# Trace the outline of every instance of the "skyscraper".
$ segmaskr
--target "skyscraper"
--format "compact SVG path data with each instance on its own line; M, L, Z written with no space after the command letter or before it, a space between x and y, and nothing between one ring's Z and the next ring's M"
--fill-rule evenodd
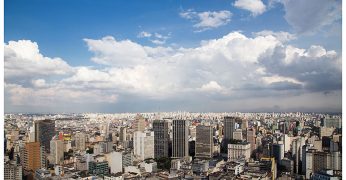
M232 139L233 139L233 133L235 130L236 117L230 117L226 116L225 118L224 116L224 141L228 143L229 140Z
M50 154L52 157L53 162L51 163L56 164L60 164L64 159L64 142L61 140L56 140L54 139L50 141Z
M183 157L188 156L188 128L187 121L183 120L173 120L173 133L172 152L172 157L175 158L179 158Z
M253 128L248 128L247 131L247 142L249 142L251 147L251 152L252 152L257 148L256 143L256 130Z
M77 132L74 138L75 138L75 143L76 149L83 151L85 150L85 146L86 138L85 134L81 132Z
M138 131L134 132L134 155L138 157L141 161L142 160L149 158L154 158L154 132L145 132Z
M126 127L120 127L119 140L121 142L127 141L126 140Z
M45 119L47 120L42 120L36 121L34 122L35 130L35 142L40 142L40 146L44 146L45 151L49 153L50 151L50 142L52 138L52 137L56 135L55 130L55 121L53 120L49 120Z
M30 143L26 143L24 148L23 161L22 160L23 165L23 169L27 171L35 171L40 168L42 167L42 156L40 144L39 142L28 142Z
M154 140L154 154L155 158L166 157L168 157L168 145L169 141L168 126L168 122L164 120L154 120L153 122Z
M199 158L211 158L213 154L213 133L212 129L213 130L211 126L206 126L200 125L196 127L196 141L195 156Z
M142 133L145 129L145 120L143 116L138 114L135 118L134 122L133 123L133 127L134 131L142 131Z

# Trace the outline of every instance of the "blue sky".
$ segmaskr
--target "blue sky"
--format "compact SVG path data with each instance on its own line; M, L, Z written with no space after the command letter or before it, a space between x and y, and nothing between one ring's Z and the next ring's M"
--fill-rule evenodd
M341 111L341 66L341 27L341 1L324 1L318 2L307 0L296 3L289 0L244 0L192 1L188 0L176 1L113 1L77 0L71 1L35 0L31 1L15 0L5 0L5 110L10 112L91 111L119 112L128 111L147 111L166 110L217 111L280 111L306 109L306 111ZM313 102L320 97L322 101L313 106L299 101L303 99ZM263 104L263 98L268 98L268 104ZM175 73L183 74L173 78ZM257 90L249 90L249 85ZM247 106L239 109L239 104ZM75 95L66 97L66 93ZM65 105L71 103L71 108ZM310 63L311 67L304 67ZM157 72L152 72L157 67Z

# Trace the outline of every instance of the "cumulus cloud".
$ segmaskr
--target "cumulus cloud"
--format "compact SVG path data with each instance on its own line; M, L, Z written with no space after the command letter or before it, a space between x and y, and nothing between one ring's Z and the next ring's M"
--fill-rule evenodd
M4 47L4 58L5 74L5 78L9 79L10 78L20 78L35 77L49 75L67 75L73 71L72 67L69 66L65 61L60 58L52 58L43 56L40 52L37 43L29 40L21 40L17 41L9 41Z
M337 0L308 0L300 1L286 0L278 1L283 4L285 11L285 15L284 17L288 23L295 29L295 31L299 33L310 34L315 32L340 20L341 20L341 1Z
M185 19L191 20L191 21L195 22L194 27L197 28L197 31L204 31L210 29L216 28L227 24L231 21L232 14L231 12L226 10L218 11L213 11L197 12L191 9L189 9L189 10L181 12L180 11L180 16Z
M232 32L220 38L202 41L198 47L191 48L151 47L142 45L130 40L118 40L110 36L99 39L84 39L90 51L94 53L92 61L105 66L85 67L73 67L73 73L65 77L51 79L49 76L31 79L29 84L23 84L20 79L9 82L5 80L6 99L14 105L43 104L50 104L67 102L78 103L112 103L119 104L131 102L133 103L148 102L156 103L163 102L173 106L177 103L196 102L190 105L198 107L204 101L199 96L208 94L204 100L212 100L219 103L219 107L224 107L226 101L229 105L235 102L252 98L257 99L261 97L276 97L280 99L288 97L297 96L307 93L320 93L322 97L326 91L336 94L340 94L341 86L341 56L334 51L326 49L320 46L312 46L308 49L304 49L285 44L291 39L289 33L281 32L260 32L251 37L245 35L240 32ZM273 101L272 106L277 105L277 101ZM297 104L291 104L292 108Z
M303 49L295 48L291 46L277 46L273 51L263 55L259 60L260 64L266 68L266 72L270 73L270 74L294 79L299 82L303 83L306 89L312 91L325 91L340 90L342 85L341 76L342 71L341 68L341 57L334 51L328 51L320 46L312 46L308 49Z
M236 0L233 5L238 8L246 10L251 12L253 17L261 14L265 12L266 8L266 7L262 1L260 0Z

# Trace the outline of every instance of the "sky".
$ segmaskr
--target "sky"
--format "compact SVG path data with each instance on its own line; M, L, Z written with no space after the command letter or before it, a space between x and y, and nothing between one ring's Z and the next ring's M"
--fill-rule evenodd
M233 0L216 0L212 1L200 0L131 1L91 0L4 0L4 30L5 112L42 113L76 112L105 112L109 113L130 112L182 111L199 112L285 112L292 111L315 112L342 112L342 79L341 0Z

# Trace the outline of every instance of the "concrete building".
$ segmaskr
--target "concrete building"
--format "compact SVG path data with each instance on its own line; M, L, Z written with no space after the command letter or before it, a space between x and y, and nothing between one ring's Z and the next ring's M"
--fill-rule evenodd
M256 130L253 128L248 128L247 131L247 137L246 135L247 139L247 142L249 142L251 147L251 152L252 152L257 148L256 141Z
M250 154L251 148L249 143L247 142L240 142L242 143L231 144L233 143L228 144L228 161L236 161L240 159L245 159L243 160L248 161L250 158Z
M142 133L145 129L145 120L143 116L138 114L135 118L134 122L133 123L133 127L134 131L142 131Z
M135 132L134 133L134 155L140 160L142 160L150 158L154 158L154 132L145 132L137 131Z
M277 163L280 164L282 159L284 158L284 145L282 144L273 144L272 146L273 156L274 156Z
M233 133L233 139L238 140L243 140L243 134L242 129L236 129Z
M230 117L226 116L225 118L224 116L224 138L223 138L225 142L227 142L232 139L233 139L233 133L235 130L236 117Z
M77 132L75 135L75 145L77 150L79 150L84 151L86 147L85 146L86 138L85 133L81 132Z
M14 164L16 163L7 162L6 164L5 162L4 169L4 179L13 180L22 180L23 178L22 179L23 173L22 166L20 165Z
M122 154L122 164L123 168L128 166L132 166L133 164L134 159L133 154L131 151L124 151Z
M125 127L120 127L119 137L119 141L121 142L125 142L126 140L127 128Z
M109 174L108 163L107 161L98 162L92 161L88 163L90 164L89 165L88 168L89 174L98 175L105 175Z
M326 169L336 170L341 171L342 160L342 156L340 152L332 152L334 153L326 152L319 152L313 149L309 149L306 153L306 167L305 174L307 179L309 179L312 175L312 174L320 171Z
M122 152L118 152L115 151L105 154L107 162L108 162L108 165L110 169L110 173L115 174L121 172L122 172L123 165L122 158Z
M200 125L196 127L196 138L195 153L195 157L200 158L211 158L213 155L213 145L214 147L213 138L213 131L211 126L206 126Z
M47 120L39 120L34 122L35 132L35 142L40 142L41 146L43 146L46 152L49 153L50 149L50 142L52 138L56 135L55 128L55 121L46 119Z
M61 164L59 163L63 162L64 158L64 142L61 140L51 140L50 143L50 154L52 158L52 162L50 163L55 164Z
M184 120L173 120L173 133L172 152L172 157L175 158L179 158L188 156L188 148L189 150L188 143L188 122Z
M43 159L41 151L42 149L39 142L30 142L25 144L22 160L21 162L23 163L23 169L26 171L32 171L34 172L42 167L42 163Z
M154 140L154 157L157 158L164 157L168 157L168 146L169 142L168 125L168 121L162 120L154 120L153 122Z

